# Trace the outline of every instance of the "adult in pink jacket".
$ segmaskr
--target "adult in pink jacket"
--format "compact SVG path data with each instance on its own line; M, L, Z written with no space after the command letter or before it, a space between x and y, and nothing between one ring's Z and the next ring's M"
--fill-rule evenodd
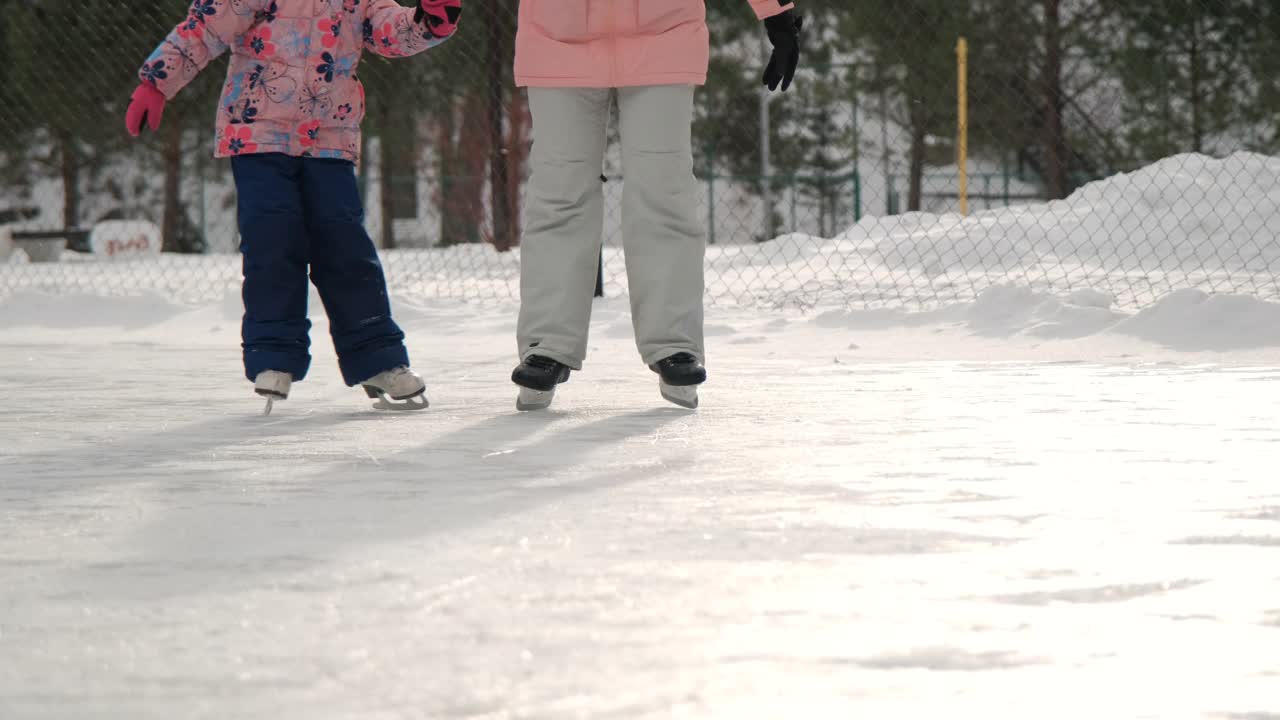
M517 333L521 362L511 377L521 389L518 407L525 410L549 407L554 391L585 359L594 281L603 231L603 191L600 181L611 102L618 100L624 168L623 233L634 332L643 362L660 375L661 394L670 401L692 409L698 405L697 386L706 381L703 312L705 238L693 173L692 138L694 87L705 83L710 55L704 0L520 0L515 69L516 82L528 90L533 120L532 168L521 260L521 308ZM763 79L769 89L787 89L797 68L802 20L787 0L743 0L765 24L774 50Z

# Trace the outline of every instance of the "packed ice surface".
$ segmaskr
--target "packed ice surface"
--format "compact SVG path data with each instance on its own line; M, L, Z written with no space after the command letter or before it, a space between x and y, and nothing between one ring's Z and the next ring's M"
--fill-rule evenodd
M316 318L314 374L267 418L239 372L236 299L190 309L155 298L13 296L0 303L0 719L336 718L1270 718L1280 712L1280 353L1274 304L1182 293L1137 315L1117 313L1096 293L1054 298L1011 287L932 314L715 310L709 318L711 380L696 413L662 403L655 378L636 358L623 299L598 305L589 362L543 414L514 412L514 308L397 302L418 367L430 380L431 411L407 416L374 413L361 392L340 386L322 316Z
M128 261L0 265L0 719L749 718L1280 718L1280 308L1276 296L1277 160L1241 154L1221 161L1187 155L1082 189L1068 201L981 213L868 220L831 241L792 235L760 246L711 249L710 380L697 413L670 407L635 354L624 296L598 304L589 361L542 414L514 412L514 306L423 301L438 294L511 299L517 258L474 248L387 253L388 274L417 367L430 381L431 411L381 415L338 380L322 314L316 313L314 374L266 419L239 370L234 256ZM605 254L610 294L624 290L619 254ZM737 300L809 311L732 309Z

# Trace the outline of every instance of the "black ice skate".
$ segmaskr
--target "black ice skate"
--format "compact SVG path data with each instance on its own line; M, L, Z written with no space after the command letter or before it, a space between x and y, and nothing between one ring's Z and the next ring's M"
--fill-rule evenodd
M572 373L569 367L548 357L537 355L530 355L512 373L512 381L521 388L517 401L517 409L522 412L545 409L551 405L557 385L566 382Z
M660 376L660 392L665 399L677 405L690 409L696 409L699 404L697 386L705 382L707 378L706 370L700 361L690 353L680 352L666 358L649 367Z

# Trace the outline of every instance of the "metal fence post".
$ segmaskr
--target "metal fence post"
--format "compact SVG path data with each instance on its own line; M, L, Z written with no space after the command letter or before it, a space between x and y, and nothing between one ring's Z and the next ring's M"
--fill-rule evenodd
M594 293L594 297L599 298L604 297L603 272L603 245L602 243L598 266L596 282Z
M597 269L597 274L595 287L593 297L599 298L604 297L603 259L604 237L601 240L600 251ZM608 182L607 176L602 173L600 179L603 185Z
M862 188L860 172L855 171L853 176L854 202L854 222L857 223L862 219L861 205L862 201Z
M716 244L716 210L715 181L716 177L715 172L715 145L713 144L708 147L707 171L708 193L708 243L712 245Z
M198 189L199 209L200 236L203 242L203 251L206 255L211 252L211 243L208 232L207 215L205 152L196 152L196 168Z

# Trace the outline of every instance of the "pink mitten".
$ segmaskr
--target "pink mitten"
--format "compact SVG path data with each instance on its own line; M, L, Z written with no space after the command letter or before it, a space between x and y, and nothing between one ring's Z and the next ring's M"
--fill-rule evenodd
M126 115L126 127L130 134L135 137L140 135L144 123L148 125L152 131L157 131L160 125L166 101L164 95L154 86L143 82L137 88L132 95Z
M462 11L461 0L421 0L417 20L425 23L432 35L438 38L444 38L453 34L456 30Z

